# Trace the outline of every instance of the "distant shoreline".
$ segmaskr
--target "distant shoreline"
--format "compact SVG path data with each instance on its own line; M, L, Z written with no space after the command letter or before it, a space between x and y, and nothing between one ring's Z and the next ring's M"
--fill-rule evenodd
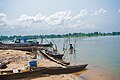
M16 38L21 38L21 39L25 37L29 38L27 39L32 39L45 38L63 38L76 37L88 37L101 36L113 36L120 35L120 32L116 32L106 33L98 32L84 33L78 32L80 33L75 33L61 34L57 34L43 35L29 35L23 36L21 35L17 36L19 35L7 36L1 35L0 37L0 41L7 40L14 40Z

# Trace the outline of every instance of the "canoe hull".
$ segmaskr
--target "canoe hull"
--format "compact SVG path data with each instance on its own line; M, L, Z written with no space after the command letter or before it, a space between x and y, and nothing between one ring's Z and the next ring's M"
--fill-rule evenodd
M0 75L0 80L7 80L20 79L31 77L37 76L38 74L38 76L43 75L49 74L50 75L64 74L72 73L81 71L82 70L86 68L87 64L83 64L85 65L70 66L66 67L67 68L59 67L41 67L33 68L33 71L26 72L20 73L16 73L10 74Z
M0 47L1 50L16 50L27 51L31 52L33 49L33 47L10 47L6 46L8 47Z
M63 59L61 58L65 55L63 54L54 54L50 53L52 54L46 53L49 55L55 58L56 58Z
M84 64L84 65L71 66L65 67L67 68L59 67L48 67L48 70L44 71L43 74L55 75L58 74L65 74L78 72L84 70L88 64ZM37 68L36 67L36 69L37 69ZM38 69L39 69L39 68L38 67Z
M17 73L10 74L0 75L0 80L8 80L19 79L31 77L42 74L42 72L43 72L48 69L45 68L40 68L37 70L27 72Z
M38 46L46 47L50 47L54 45L52 44L30 44L18 43L10 44L6 44L1 42L0 45L1 46L5 47L3 46L13 47L28 47L37 46L40 47Z
M10 49L13 50L17 50L28 51L32 51L33 48L48 47L50 47L54 45L52 44L10 44L0 43L0 49L2 50L6 50Z

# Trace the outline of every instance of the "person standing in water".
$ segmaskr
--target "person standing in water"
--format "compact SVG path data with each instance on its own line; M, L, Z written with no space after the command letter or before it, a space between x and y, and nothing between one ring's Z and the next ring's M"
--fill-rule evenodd
M70 49L73 49L73 45L71 43L70 45Z
M70 54L74 53L73 52L73 46L74 45L70 44L70 48L69 51L70 49Z

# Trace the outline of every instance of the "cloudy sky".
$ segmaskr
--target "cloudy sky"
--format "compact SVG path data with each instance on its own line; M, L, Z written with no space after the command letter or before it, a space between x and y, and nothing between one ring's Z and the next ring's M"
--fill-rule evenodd
M120 31L120 0L0 0L0 35L20 35L45 34L60 34L78 32L92 32L96 31L105 32Z

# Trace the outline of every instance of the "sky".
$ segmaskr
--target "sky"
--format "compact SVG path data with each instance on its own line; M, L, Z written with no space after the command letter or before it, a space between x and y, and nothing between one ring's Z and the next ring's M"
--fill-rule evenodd
M120 0L0 0L0 35L32 35L51 34L62 34L78 32L97 32L107 32L120 31Z

